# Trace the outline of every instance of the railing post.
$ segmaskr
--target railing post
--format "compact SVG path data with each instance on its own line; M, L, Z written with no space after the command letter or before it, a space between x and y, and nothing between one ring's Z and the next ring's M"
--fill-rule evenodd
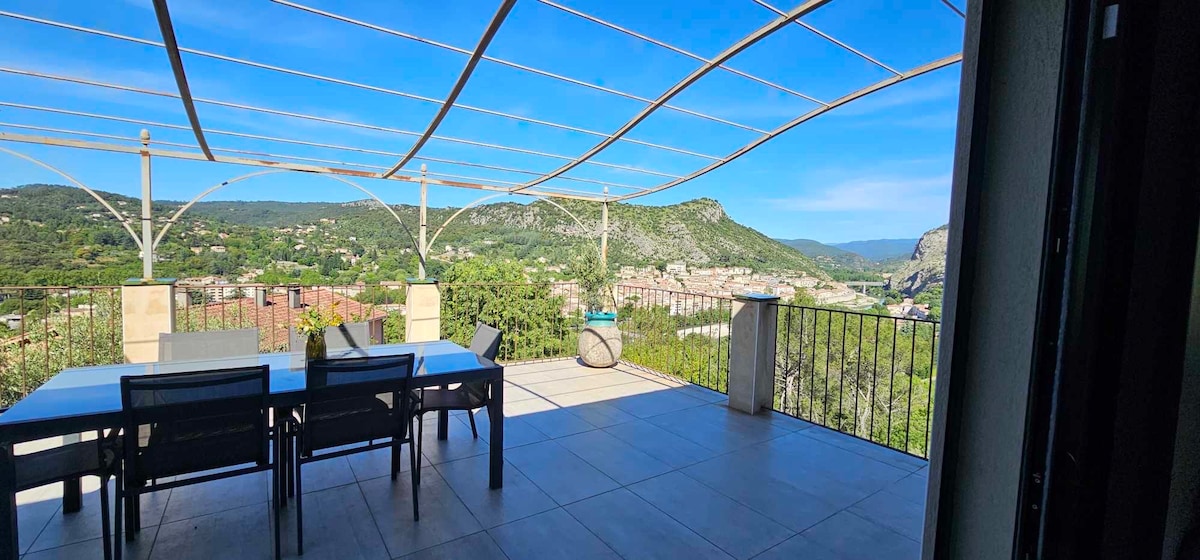
M407 286L405 322L405 342L418 342L435 341L440 339L440 291L437 279L421 279L409 278Z
M730 357L728 387L729 407L753 415L763 408L771 410L774 391L774 370L778 308L776 304L779 297L765 294L753 293L735 296L732 307Z
M123 350L124 359L128 363L141 363L158 361L158 338L160 333L174 333L176 315L175 310L175 278L145 280L141 279L131 279L122 285L121 294Z

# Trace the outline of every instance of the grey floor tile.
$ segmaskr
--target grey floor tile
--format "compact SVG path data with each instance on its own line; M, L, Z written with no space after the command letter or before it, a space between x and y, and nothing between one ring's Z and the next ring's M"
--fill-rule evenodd
M705 406L689 408L681 411L667 413L650 418L647 421L719 453L725 453L747 446L787 435L795 431L773 422L762 416L753 416L732 410L723 405L710 404Z
M304 494L304 560L327 559L332 560L351 559L386 559L390 556L361 491L356 483ZM282 549L285 556L296 556L298 551L296 540L297 533L296 510L293 502L285 511L281 524L283 545Z
M628 444L612 435L603 431L597 430L574 435L560 439L558 443L586 461L591 465L622 485L626 485L662 474L672 470L670 466Z
M524 415L520 418L551 438L559 438L598 429L595 425L565 409L557 408L551 410Z
M677 391L649 381L643 381L644 392L637 394L617 398L607 403L639 418L645 418L679 410L705 405L706 401L689 396L683 392Z
M402 557L405 560L453 560L462 559L483 560L509 560L486 532L481 532L467 536Z
M23 560L101 560L105 557L102 538L97 538L64 546L31 553L22 557ZM144 560L149 557L158 527L144 528L142 535L132 543L126 543L122 537L121 541L123 548L123 558L127 560Z
M56 516L60 516L61 496L44 490L43 488L17 493L18 515L18 548L21 553L26 552L34 543L48 523Z
M911 502L918 504L924 504L927 498L928 478L922 475L924 471L920 471L919 473L908 476L886 487L885 491L895 494Z
M378 449L346 456L347 462L356 480L360 482L381 477L390 477L391 469L391 449ZM406 444L402 450L401 472L406 473L410 471L410 460L408 455L409 451ZM432 465L426 454L422 458L422 466L427 467Z
M626 558L653 559L727 559L731 557L711 543L655 508L626 489L619 489L566 506L568 512L615 551Z
M599 370L598 372L587 375L538 383L533 383L522 386L527 390L544 397L577 392L600 388L633 383L643 381L640 377L621 372L610 370Z
M99 492L94 490L83 493L83 507L80 511L63 515L59 509L48 521L29 550L34 551L49 549L102 537L102 520L100 512ZM141 503L143 534L154 533L146 528L152 528L159 524L170 490L143 496ZM112 502L115 498L115 484L110 481L109 488L110 510L112 516ZM85 491L89 485L89 480L84 479Z
M459 459L488 453L489 449L483 428L487 423L477 424L477 428L481 430L479 438L473 437L466 415L451 417L448 422L447 440L437 440L436 414L429 414L426 418L434 420L425 422L422 431L421 453L432 464L438 464ZM481 417L486 417L486 411L482 410L475 414L477 423Z
M638 420L606 428L603 430L674 468L682 468L714 457L716 453L711 450L643 420Z
M850 507L850 511L868 520L893 530L917 542L922 540L924 525L924 509L923 505L909 501L895 494L881 491L865 499Z
M269 471L244 475L174 488L163 515L163 524L233 509L257 503L265 503L271 499Z
M504 448L508 449L548 440L548 436L518 416L518 417L505 417L504 431L505 433ZM490 420L486 414L476 414L477 429L479 433L479 439L489 443L490 435ZM465 424L465 417L460 420ZM469 435L469 426L467 430Z
M609 427L637 420L637 418L613 406L601 402L597 403L587 403L566 407L565 409L595 426L601 428Z
M801 432L807 437L814 438L834 446L863 455L899 468L904 469L910 473L926 466L929 462L894 450L881 445L850 437L833 430L815 425L812 429Z
M481 531L482 527L433 467L422 469L420 492L420 521L414 522L412 507L412 490L407 477L393 482L386 477L371 480L359 484L392 557L402 556L460 538Z
M617 560L619 556L563 509L559 508L488 530L492 537L509 558L516 560L533 559L553 560L563 558L575 560Z
M441 464L436 467L438 471L484 528L489 528L555 508L557 504L516 468L508 463L504 470L504 488L494 490L489 488L489 456L479 456Z
M813 491L815 486L807 481L831 480L852 491L850 495L851 502L857 501L900 480L908 474L906 470L816 439L805 437L811 430L806 430L748 448L739 454L760 462L769 462L777 468L773 474L796 485Z
M273 535L270 523L270 509L267 502L247 506L175 522L165 523L159 528L151 553L151 559L174 560L205 560L213 558L266 559L273 557Z
M795 533L749 508L676 471L629 486L629 490L736 558L743 559L750 558L787 539Z
M683 469L683 473L713 489L745 505L793 531L802 531L825 519L842 508L785 482L775 479L760 472L752 472L730 463L724 456Z
M506 458L540 488L560 505L567 504L617 488L619 484L553 440L510 449L506 453Z
M573 363L560 362L555 364L546 364L551 367L537 369L527 369L505 368L505 379L518 386L524 386L536 383L574 378L593 374L590 369L581 367Z
M844 510L802 533L808 539L824 548L837 553L838 557L845 560L875 560L885 558L892 560L918 560L920 556L920 545L915 541L909 539L895 532Z
M348 461L344 456L305 464L301 467L301 486L303 491L307 493L345 485L355 483L356 479Z
M754 560L843 560L841 556L827 549L801 534L793 537L763 553L755 557ZM879 560L883 560L882 556Z

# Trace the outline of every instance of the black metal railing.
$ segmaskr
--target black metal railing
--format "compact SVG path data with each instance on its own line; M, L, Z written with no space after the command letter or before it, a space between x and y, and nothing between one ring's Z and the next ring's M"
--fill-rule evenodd
M696 385L724 393L728 393L730 322L732 298L654 288L618 284L615 291L623 340L622 361L631 365L680 378Z
M508 363L564 358L577 355L578 335L583 319L578 284L571 282L541 283L449 283L440 285L441 299L440 320L441 338L448 339L465 346L469 344L477 322L481 321L502 330L503 337L497 360Z
M296 324L300 314L313 306L325 311L334 310L347 322L369 322L373 340L377 343L396 343L404 341L405 320L403 310L405 299L405 285L397 283L369 285L305 285L227 284L177 285L175 298L176 314L176 332L194 332L251 328L259 328L260 352L287 351L289 342L288 328Z
M124 362L121 324L121 291L117 286L87 287L0 287L0 407L5 407L22 398L61 370L70 367L119 363Z
M916 456L927 459L936 372L938 321L778 304L778 326L776 344L774 407L777 411Z

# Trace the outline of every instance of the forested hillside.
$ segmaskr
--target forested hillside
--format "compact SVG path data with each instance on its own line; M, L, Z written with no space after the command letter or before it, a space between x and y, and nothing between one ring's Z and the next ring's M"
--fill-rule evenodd
M211 275L236 276L250 270L263 269L260 281L341 282L396 280L412 275L417 268L413 243L387 211L371 200L347 203L203 202L196 205L175 224L159 248L156 275L182 277ZM135 242L100 204L80 189L51 185L29 185L0 191L0 285L112 284L140 274L140 256ZM791 270L826 277L811 259L732 220L715 200L700 199L669 206L613 204L610 209L610 264L648 265L682 261L694 266L747 266L757 270ZM547 267L564 265L595 244L600 228L600 205L579 201L560 201L583 225L549 203L538 201L530 204L500 203L469 209L450 224L431 246L429 267L434 275L452 261L481 256ZM110 193L99 193L137 229L140 201ZM154 205L156 234L180 204L161 200ZM457 208L430 209L430 237ZM417 207L400 205L392 207L415 235Z

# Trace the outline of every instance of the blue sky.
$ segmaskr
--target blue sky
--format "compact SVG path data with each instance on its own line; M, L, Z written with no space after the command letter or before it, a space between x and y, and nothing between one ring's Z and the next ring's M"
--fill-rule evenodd
M711 174L634 202L664 205L703 196L718 199L734 219L774 237L811 238L827 242L916 236L947 221L959 67L954 65L902 83L817 117ZM170 0L179 45L439 99L449 91L467 56L265 1ZM534 0L519 0L487 54L652 99L700 65L696 60L625 35ZM420 132L437 111L436 104L184 54L193 96ZM835 0L802 19L900 71L961 51L963 21L937 0ZM161 91L175 91L163 50L0 16L0 66L67 75ZM561 0L563 4L708 58L776 16L750 0ZM640 109L643 103L483 61L458 103L611 134ZM831 100L889 76L887 72L793 24L734 57L727 65L822 100ZM474 47L500 0L373 2L297 1L302 4L468 49ZM0 73L0 101L179 124L188 122L178 100ZM814 103L718 69L671 101L675 105L767 131L815 107ZM404 153L413 137L203 104L197 108L205 128ZM601 140L595 136L455 108L437 131L441 135L575 157ZM155 41L161 40L149 0L66 1L15 0L0 9ZM759 134L662 108L633 130L628 137L722 157L756 138ZM61 168L93 188L137 196L141 185L136 155L3 143ZM359 192L325 178L289 173L258 177L229 187L210 199L340 201L363 198ZM155 198L182 200L254 168L155 158ZM0 131L53 135L11 127L14 123L136 138L141 125L0 106ZM420 155L545 172L557 168L562 160L432 140ZM598 161L682 175L709 163L699 158L620 141L594 158ZM398 158L209 134L212 146L388 167ZM585 164L568 176L649 188L664 177ZM30 164L0 153L0 186L62 180ZM505 184L530 179L529 175L431 162L430 171ZM357 180L390 203L416 203L417 185L393 181ZM431 206L464 205L487 192L432 187ZM153 140L195 145L190 131L150 126ZM594 184L555 179L545 186L595 190ZM778 9L791 10L800 0L770 0Z

